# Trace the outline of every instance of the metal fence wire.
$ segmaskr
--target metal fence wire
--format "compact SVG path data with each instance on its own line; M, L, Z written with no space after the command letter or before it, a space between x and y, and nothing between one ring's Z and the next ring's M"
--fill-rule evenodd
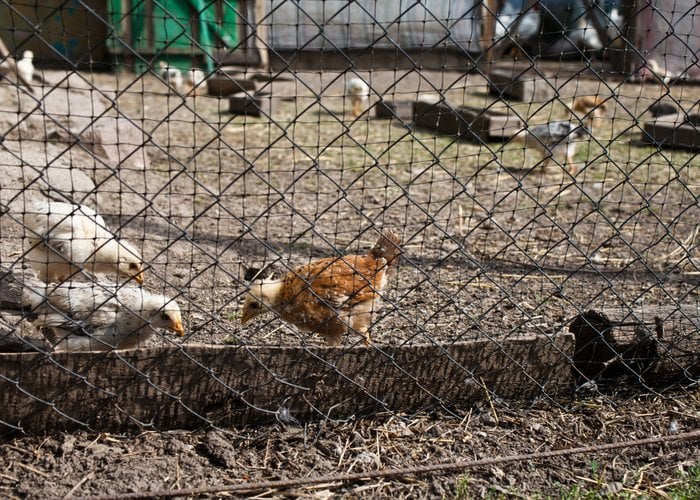
M565 405L575 397L616 397L621 392L650 391L665 397L696 390L700 371L698 324L698 148L700 144L700 39L693 27L700 12L691 0L622 3L557 0L493 1L298 1L106 2L47 1L27 3L0 1L0 133L0 277L0 421L3 432L85 428L93 430L192 427L280 420L286 422L439 409L457 414L483 402Z

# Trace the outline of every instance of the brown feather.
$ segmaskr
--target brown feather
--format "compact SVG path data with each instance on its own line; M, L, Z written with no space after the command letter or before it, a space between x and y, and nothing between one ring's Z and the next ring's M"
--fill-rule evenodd
M266 284L261 285L260 300L279 314L286 321L304 331L320 333L330 345L339 344L344 333L357 332L369 340L367 332L372 321L372 314L380 307L381 299L379 293L387 284L386 272L388 267L395 263L400 253L400 238L390 230L386 230L367 255L351 255L343 257L319 259L287 273L279 284L272 284L267 288L274 291L273 298L262 292ZM243 314L245 322L264 310L257 305L254 313L252 305L256 299L247 299Z

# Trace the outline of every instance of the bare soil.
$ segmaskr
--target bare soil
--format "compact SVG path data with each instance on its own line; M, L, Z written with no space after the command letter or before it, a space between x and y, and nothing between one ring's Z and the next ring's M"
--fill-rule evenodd
M376 478L346 482L333 479L336 475L505 457L676 434L700 428L700 402L697 391L675 393L670 399L645 394L629 398L623 395L610 402L597 397L568 403L561 407L510 408L501 404L459 409L459 415L380 415L372 419L343 422L329 421L298 425L283 423L264 427L119 435L78 433L9 439L0 444L0 491L5 498L36 498L137 493L148 497L148 492L201 489L200 496L229 496L216 488L267 481L322 476L315 484L285 488L254 488L245 494L259 494L261 498L299 497L304 498L428 498L538 496L558 497L589 492L599 495L661 496L675 486L683 474L700 465L697 440L533 460L525 459L449 472L410 474L397 478Z
M211 97L180 97L153 76L90 74L72 77L74 88L96 88L150 138L145 148L151 165L144 170L127 162L118 169L82 148L44 140L46 129L29 123L23 136L9 135L4 146L19 158L29 150L64 160L94 181L98 193L89 200L121 235L138 245L150 267L145 286L179 296L189 333L184 342L285 345L312 341L272 317L244 328L239 321L240 303L247 286L242 279L245 266L273 263L283 270L321 256L367 251L377 237L376 227L389 226L402 233L405 255L386 293L385 308L373 330L375 343L402 345L559 332L580 312L589 308L697 303L698 160L696 153L639 145L644 109L663 93L660 85L634 84L610 87L604 82L553 77L561 96L548 104L502 103L487 94L484 79L449 72L365 72L375 93L398 100L415 99L417 92L443 91L455 104L481 105L519 113L533 124L564 117L574 95L601 94L612 97L602 126L576 156L580 168L573 176L558 167L541 172L530 152L496 143L474 144L386 120L352 119L345 111L343 75L305 72L263 87L275 98L273 119L228 115L226 101ZM435 415L379 415L376 419L246 428L118 435L78 433L36 437L7 437L0 447L0 492L9 498L110 494L224 486L244 482L352 472L504 456L698 430L700 410L697 388L661 395L602 395L545 407L511 408L502 402ZM264 497L435 497L536 494L560 496L578 484L606 494L624 492L660 495L691 465L698 465L697 443L689 442L473 469L463 472L344 483L331 480L304 488L258 492ZM23 230L15 212L24 196L12 196L0 221L2 264L21 270ZM700 87L673 87L669 95L686 110L700 98ZM167 336L151 342L180 342Z

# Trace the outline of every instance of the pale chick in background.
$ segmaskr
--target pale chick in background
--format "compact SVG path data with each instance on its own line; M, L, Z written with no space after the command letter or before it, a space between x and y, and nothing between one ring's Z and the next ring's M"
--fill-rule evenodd
M181 337L185 334L179 305L175 300L148 291L138 286L120 286L105 282L65 282L58 285L54 284L26 286L23 290L23 302L37 318L32 322L54 344L55 351L105 351L113 349L128 349L138 347L153 336L159 328L174 332Z
M590 136L590 131L584 126L580 125L574 121L556 121L545 124L531 126L522 130L511 138L512 142L523 144L525 148L534 148L541 156L540 166L544 169L554 161L559 162L571 172L575 172L573 158L577 147L577 143Z
M363 112L369 108L369 100L370 88L361 78L352 78L347 81L345 91L346 97L349 99L352 106L352 114L356 117L360 116Z
M206 74L201 70L193 68L185 73L184 91L190 94L190 92L196 95L201 95L207 93L206 80Z
M401 253L399 237L392 230L385 230L373 248L365 255L353 255L320 259L286 273L281 279L265 278L254 281L245 299L242 314L242 324L246 324L255 317L271 310L278 314L282 319L294 325L302 331L321 334L329 345L339 345L344 334L356 333L364 336L366 345L370 342L369 329L373 315L381 305L380 293L387 284L387 271L396 261Z
M143 283L144 265L139 252L127 242L117 239L108 228L103 218L87 207L67 203L44 201L37 201L27 205L23 218L25 233L25 258L30 267L36 272L38 278L45 282L60 281L79 276L81 270L93 274L109 274L113 273L133 279L139 283Z
M33 58L34 56L32 51L28 50L23 52L23 56L16 64L18 73L27 83L31 83L33 79L35 69L33 63Z
M171 88L177 92L182 92L184 88L185 83L183 75L181 70L177 68L173 67L169 67L166 62L161 60L159 63L160 70L159 73L160 78L164 80Z

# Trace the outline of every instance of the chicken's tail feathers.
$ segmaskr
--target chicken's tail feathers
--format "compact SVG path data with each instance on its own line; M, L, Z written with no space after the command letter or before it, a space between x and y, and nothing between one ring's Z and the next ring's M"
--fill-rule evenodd
M389 266L393 264L402 252L400 245L401 245L401 238L393 231L389 229L385 229L377 242L370 252L371 255L376 258L384 258Z

